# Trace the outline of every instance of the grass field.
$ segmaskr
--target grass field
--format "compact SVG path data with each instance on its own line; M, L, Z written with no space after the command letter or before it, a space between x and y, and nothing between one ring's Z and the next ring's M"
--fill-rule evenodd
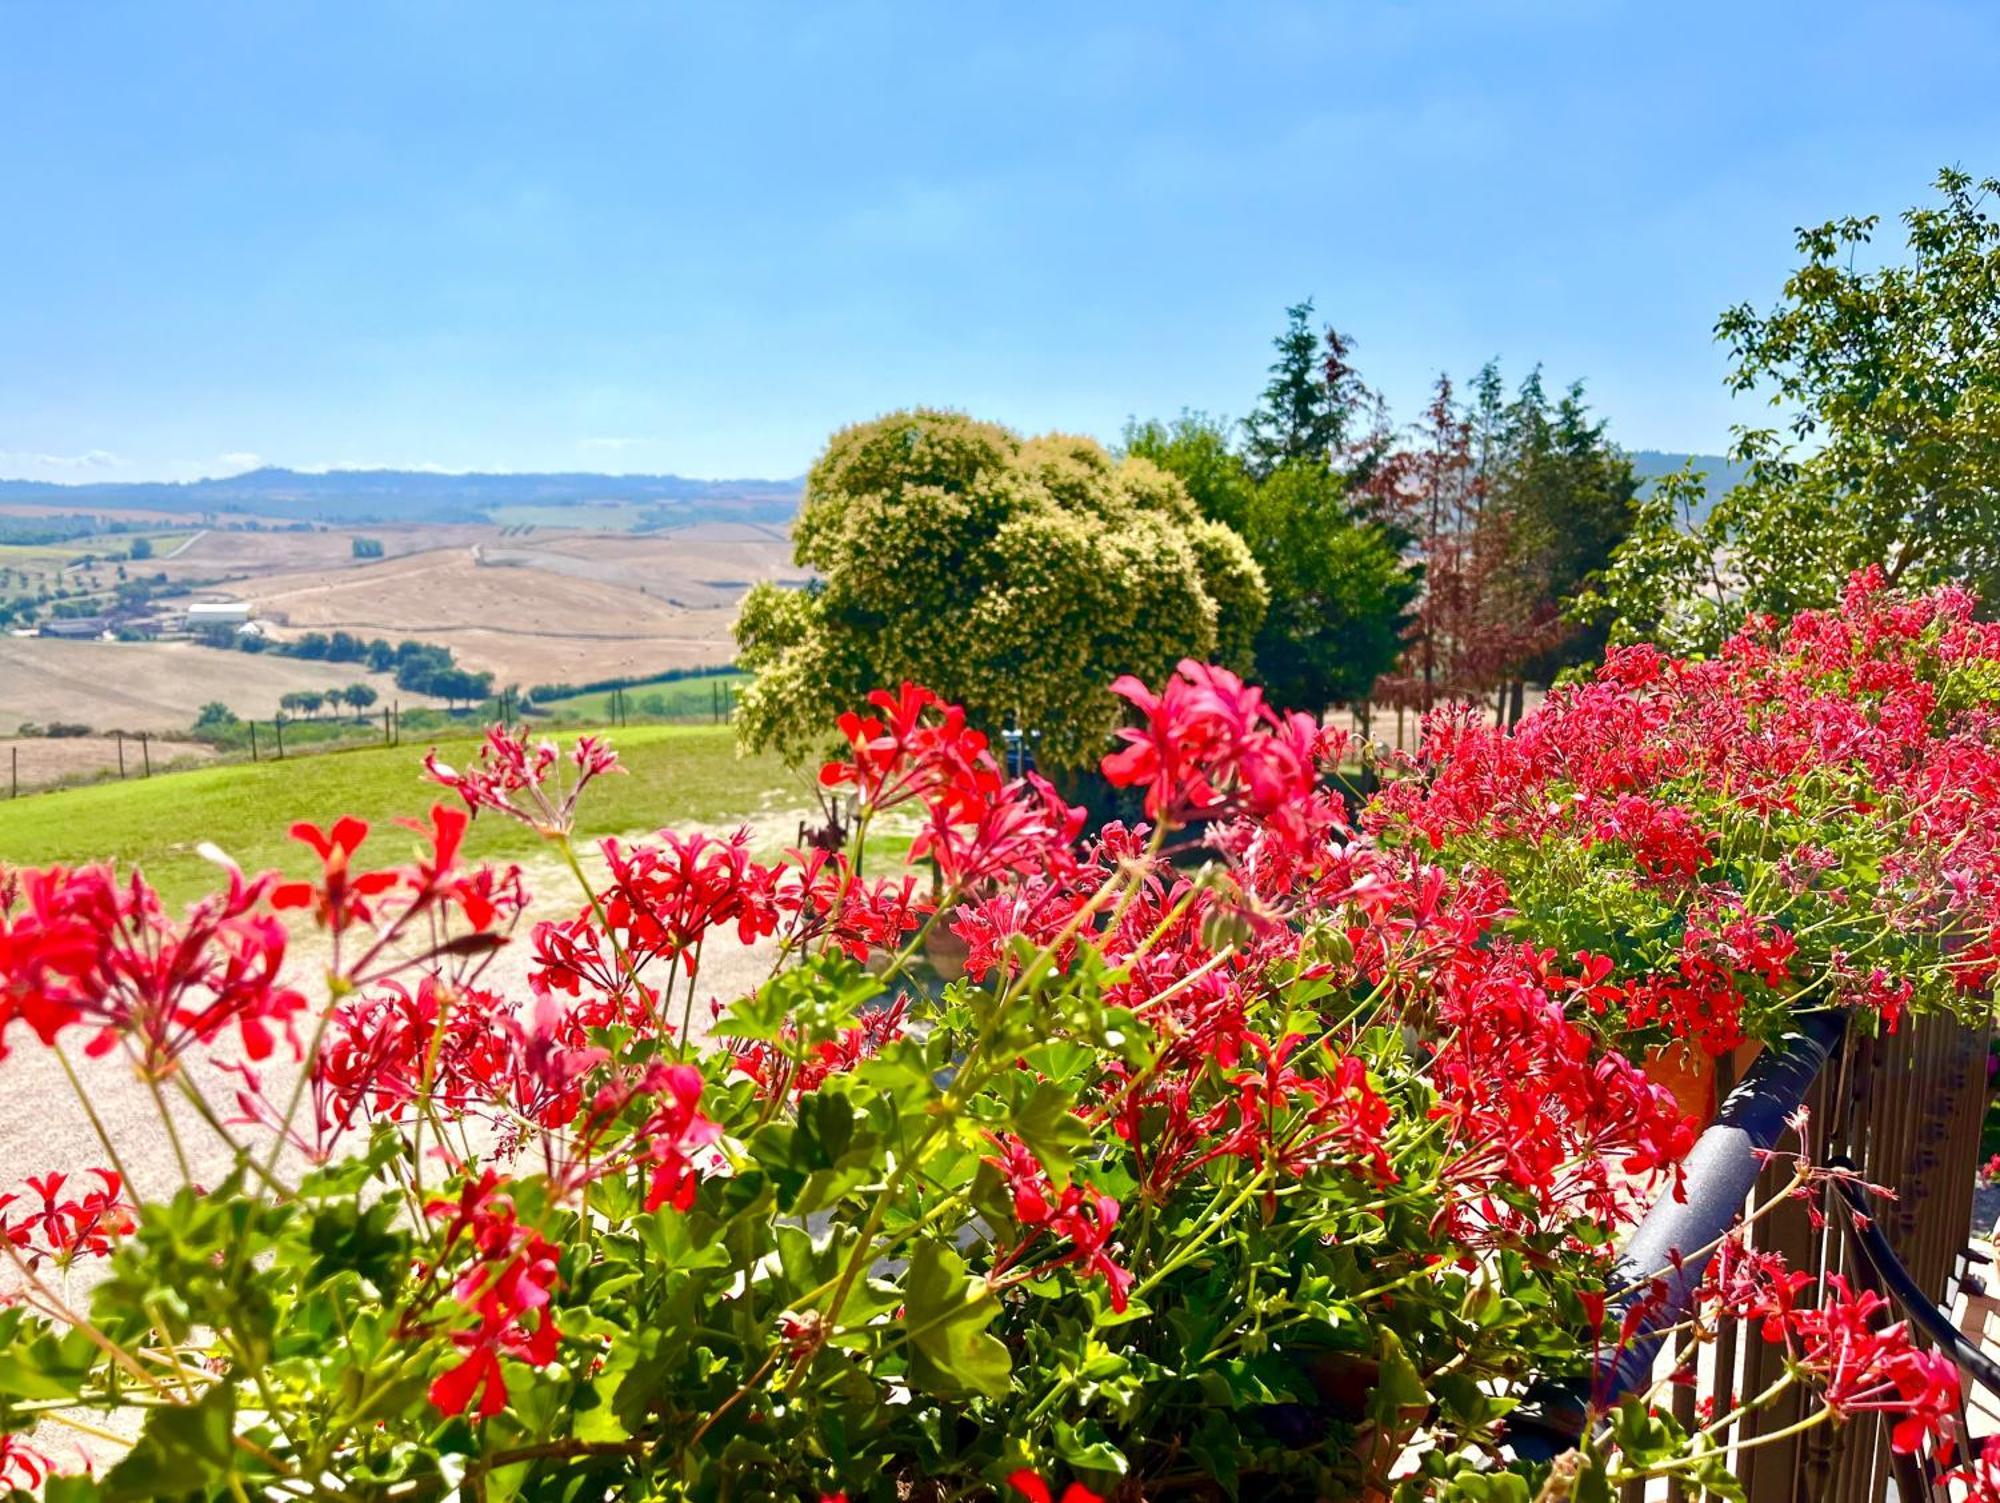
M587 723L605 723L611 717L614 692L622 692L627 718L692 719L709 717L715 705L717 686L726 686L736 695L749 680L749 674L735 672L701 677L649 681L628 686L621 691L602 690L562 697L537 706L559 718Z
M0 861L24 866L106 859L139 864L170 901L179 902L216 885L216 869L195 853L198 843L212 840L247 870L275 867L300 876L313 869L312 857L286 835L291 822L307 818L323 825L344 814L360 815L376 828L367 851L383 864L405 857L412 838L390 824L394 817L420 815L435 800L455 797L420 776L424 743L406 741L401 747L357 749L275 762L202 768L144 781L103 784L0 802ZM810 787L773 757L738 758L729 727L634 726L611 736L629 773L605 779L585 794L578 831L588 836L639 831L677 823L719 823L779 814L811 803ZM466 848L473 857L524 856L543 847L526 827L488 813L477 818ZM458 765L468 761L475 742L456 738L439 743L440 757Z

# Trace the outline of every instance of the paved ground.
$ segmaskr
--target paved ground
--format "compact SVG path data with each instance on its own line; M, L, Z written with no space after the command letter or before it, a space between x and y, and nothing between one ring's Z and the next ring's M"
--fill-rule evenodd
M90 1119L55 1054L18 1028L10 1037L11 1051L0 1067L0 1194L50 1170L87 1177L89 1169L111 1165ZM161 1104L117 1053L91 1061L76 1042L67 1050L82 1086L141 1198L164 1198L176 1192L183 1182L172 1140L161 1124ZM527 935L537 920L571 916L583 900L567 870L551 858L526 868L535 902L510 944L491 964L481 983L511 995L526 996ZM705 1034L709 998L734 998L764 979L776 955L773 941L745 947L726 931L710 938L704 954L696 1012L696 1024ZM233 1155L186 1100L170 1093L165 1101L197 1184L213 1184L228 1172ZM65 1470L75 1468L80 1453L101 1471L123 1454L121 1448L45 1423L32 1439ZM307 925L297 932L287 962L292 981L311 997L323 996L324 939ZM231 1117L237 1078L201 1059L186 1066L208 1100ZM270 1098L282 1102L296 1078L296 1067L272 1062L263 1070ZM62 1294L76 1304L84 1300L98 1265L84 1264L72 1273ZM268 1145L270 1139L256 1127L231 1127L243 1140ZM12 1269L0 1265L0 1292L18 1285ZM771 824L788 834L796 825L795 813Z

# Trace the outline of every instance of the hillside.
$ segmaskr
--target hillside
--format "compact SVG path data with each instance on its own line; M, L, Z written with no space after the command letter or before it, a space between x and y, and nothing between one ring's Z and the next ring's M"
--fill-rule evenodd
M314 661L276 655L227 652L182 641L120 642L76 641L0 636L0 735L11 733L23 722L71 722L104 731L147 732L157 735L186 731L205 702L220 700L242 717L267 720L278 711L281 696L292 691L321 691L362 681L375 689L384 704L395 701L407 706L433 703L427 698L398 689L390 675L369 672L363 664Z
M1748 468L1719 455L1647 450L1635 450L1628 453L1635 473L1641 480L1641 495L1649 493L1656 479L1690 464L1705 475L1710 502L1717 499L1747 478Z

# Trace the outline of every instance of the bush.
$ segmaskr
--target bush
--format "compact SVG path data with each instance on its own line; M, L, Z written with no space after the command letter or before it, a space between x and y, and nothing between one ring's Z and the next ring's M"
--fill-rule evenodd
M49 738L68 739L86 737L94 734L93 728L85 724L51 721L42 733Z
M31 874L0 935L1 1019L119 1051L141 1075L199 1102L198 1057L237 1055L234 1112L198 1105L235 1165L223 1179L139 1206L112 1169L6 1206L5 1248L29 1272L108 1257L87 1316L31 1299L0 1314L0 1418L19 1431L54 1406L136 1439L113 1467L62 1483L65 1498L296 1496L300 1478L345 1494L554 1498L1042 1495L1052 1479L1126 1497L1598 1497L1668 1475L1727 1489L1716 1451L1637 1396L1584 1452L1492 1473L1499 1421L1531 1375L1581 1375L1619 1335L1605 1244L1672 1176L1696 1126L1626 1054L1652 1040L1771 1039L1793 1007L1843 1006L1864 1030L1916 1012L1986 1009L2000 962L2000 839L1988 807L1999 770L2000 628L1974 623L1967 598L1893 599L1864 579L1840 611L1745 633L1711 664L1628 651L1511 737L1446 714L1352 830L1335 786L1341 739L1218 670L1187 663L1160 688L1119 681L1133 720L1102 774L1144 800L1148 824L1095 832L1038 777L1006 782L962 712L907 684L841 721L842 755L820 775L873 824L915 827L914 870L865 878L839 853L755 860L746 833L610 841L576 918L535 927L523 993L502 992L487 965L527 906L519 872L458 862L469 811L528 822L570 859L575 803L616 759L589 737L564 761L497 729L473 767L426 766L460 801L430 811L415 862L381 867L359 821L297 830L320 870L310 880L236 879L178 921L102 866ZM1704 1333L1731 1322L1785 1350L1767 1370L1818 1393L1801 1426L1884 1408L1900 1451L1938 1450L1954 1420L1958 1374L1845 1285L1728 1245L1700 1297ZM694 1037L705 946L773 937L786 964ZM330 933L328 998L313 1003L281 982L286 935L268 910L309 914ZM967 973L940 991L910 981L920 953L949 933ZM303 1086L266 1092L265 1057L311 1040ZM1781 1195L1824 1176L1801 1162Z

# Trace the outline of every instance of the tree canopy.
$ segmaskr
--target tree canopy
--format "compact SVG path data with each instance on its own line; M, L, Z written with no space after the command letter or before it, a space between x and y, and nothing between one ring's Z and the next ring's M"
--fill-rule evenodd
M1233 424L1201 413L1187 412L1171 422L1133 423L1125 431L1127 453L1156 463L1179 477L1204 517L1225 522L1244 537L1261 570L1270 600L1250 647L1255 676L1275 703L1316 712L1362 696L1397 656L1408 606L1418 586L1394 532L1361 513L1350 496L1347 477L1326 458L1288 458L1258 479L1247 441L1239 448Z
M747 596L736 627L741 663L756 673L736 717L744 744L805 758L819 749L830 718L875 687L915 679L965 707L975 722L994 730L1011 723L1040 733L1040 756L1055 766L1082 766L1098 757L1118 715L1106 685L1121 672L1158 677L1183 657L1243 660L1264 614L1267 594L1261 571L1239 533L1198 511L1179 479L1143 457L1114 458L1092 439L1055 434L1029 439L958 413L918 408L853 426L836 434L810 472L794 537L796 558L820 576L806 591L761 584Z
M1738 427L1733 458L1749 466L1749 478L1710 507L1698 474L1672 476L1645 501L1638 524L1581 608L1601 614L1619 639L1656 638L1683 648L1710 648L1749 611L1783 613L1834 603L1850 572L1878 564L1892 585L1970 580L1991 600L2000 588L2000 227L1988 209L2000 182L1946 169L1936 180L1940 201L1904 213L1904 260L1867 265L1877 221L1874 216L1839 218L1798 232L1799 267L1785 283L1780 303L1762 314L1747 302L1725 312L1716 325L1734 360L1728 383L1737 393L1762 393L1783 415L1779 428Z

